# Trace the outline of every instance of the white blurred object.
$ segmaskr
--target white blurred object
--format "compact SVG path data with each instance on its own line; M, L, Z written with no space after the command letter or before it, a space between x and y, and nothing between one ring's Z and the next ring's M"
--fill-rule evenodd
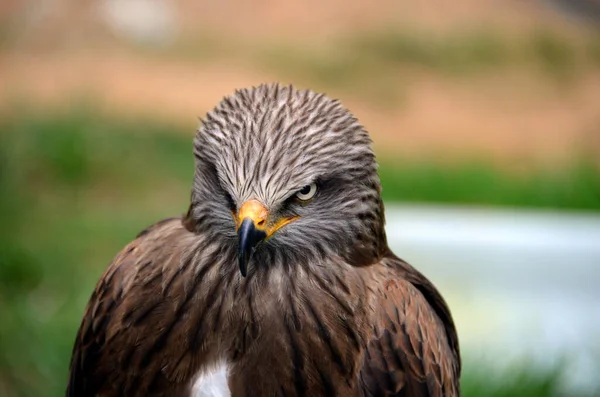
M172 40L177 33L177 17L174 3L164 0L102 0L100 8L101 15L111 30L115 33L124 36L128 39L139 42L161 44Z
M394 252L420 270L438 286L450 305L457 327L462 350L466 358L476 357L495 365L508 364L519 359L531 360L543 366L556 364L566 355L568 359L564 382L565 389L595 387L598 383L597 374L600 370L596 355L600 355L600 215L592 213L567 213L515 210L500 210L412 205L388 205L386 209L388 243Z

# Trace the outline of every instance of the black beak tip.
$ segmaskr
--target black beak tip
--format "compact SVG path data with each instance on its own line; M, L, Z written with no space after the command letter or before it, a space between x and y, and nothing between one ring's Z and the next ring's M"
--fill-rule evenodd
M244 276L244 279L247 275L246 268L240 265L240 272L243 278Z
M247 258L240 252L238 256L238 260L239 264L240 272L243 277L246 277L247 273L247 265L249 261L249 258Z
M257 230L253 222L250 218L245 218L240 226L238 230L239 245L238 248L238 257L240 272L243 277L246 277L247 273L247 266L257 245L266 238L266 234L263 230Z

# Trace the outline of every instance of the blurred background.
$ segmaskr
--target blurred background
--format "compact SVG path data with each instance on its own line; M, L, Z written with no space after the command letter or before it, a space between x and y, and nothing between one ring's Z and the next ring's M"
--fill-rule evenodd
M71 349L83 310L97 279L117 252L149 223L187 210L193 167L191 143L199 119L232 89L276 81L324 92L343 101L371 132L380 164L387 212L389 242L396 253L430 276L450 303L456 320L464 356L463 396L600 396L600 98L600 3L596 0L429 0L235 1L178 0L0 0L0 396L64 396Z

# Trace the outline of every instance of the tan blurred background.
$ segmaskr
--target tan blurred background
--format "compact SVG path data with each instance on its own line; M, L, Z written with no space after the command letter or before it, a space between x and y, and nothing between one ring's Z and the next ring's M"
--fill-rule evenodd
M0 93L3 103L17 96L41 103L63 103L83 94L99 98L106 106L119 112L161 114L191 125L232 89L274 80L312 88L342 99L358 116L373 135L377 147L417 158L423 153L454 157L474 153L510 164L569 162L581 150L600 152L600 47L594 18L559 11L553 2L472 0L436 1L260 1L250 2L216 1L104 0L100 1L54 0L33 1L3 0L0 10L2 50L0 57Z

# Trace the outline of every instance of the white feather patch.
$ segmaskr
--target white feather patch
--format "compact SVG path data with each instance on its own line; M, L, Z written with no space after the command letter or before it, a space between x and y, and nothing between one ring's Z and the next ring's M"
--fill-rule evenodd
M222 363L211 370L207 371L205 370L197 375L196 379L194 382L192 389L191 397L231 397L231 393L228 386L227 377L228 368L226 364Z

